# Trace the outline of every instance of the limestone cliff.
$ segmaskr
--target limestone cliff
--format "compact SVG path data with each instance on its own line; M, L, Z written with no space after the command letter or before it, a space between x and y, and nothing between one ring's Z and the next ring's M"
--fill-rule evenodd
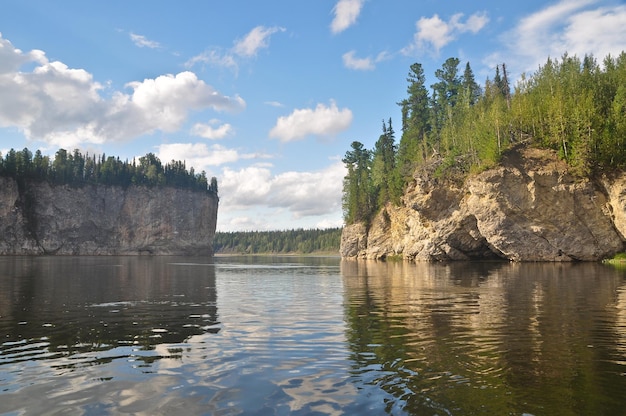
M341 244L341 257L379 259L394 255L411 260L461 260L499 258L514 261L589 261L603 259L623 250L626 231L626 174L622 173L594 180L576 178L568 172L567 166L549 151L520 146L508 152L499 166L468 178L461 182L438 179L425 169L415 174L414 181L407 189L399 207L388 205L373 220L368 229L361 223L344 227Z
M51 254L86 255L131 254L213 254L212 243L215 233L218 204L217 196L204 192L196 192L168 187L158 188L131 186L127 188L101 185L87 185L76 187L65 185L52 185L46 182L27 182L19 184L12 178L0 177L0 254Z

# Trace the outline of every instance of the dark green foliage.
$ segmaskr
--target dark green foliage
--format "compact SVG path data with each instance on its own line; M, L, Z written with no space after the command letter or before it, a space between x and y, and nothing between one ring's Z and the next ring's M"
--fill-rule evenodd
M498 163L503 152L513 144L524 142L532 146L554 149L568 163L572 172L584 177L614 169L626 169L626 53L622 52L617 58L607 56L600 66L592 56L585 56L583 60L565 54L560 60L550 59L531 76L523 74L512 91L505 63L496 67L493 81L487 79L483 89L476 82L468 62L462 76L458 75L459 59L449 57L435 74L438 81L433 85L430 97L424 85L425 79L421 64L412 64L408 77L407 98L399 102L402 114L402 136L394 159L389 156L391 149L395 149L392 130L383 126L383 134L376 143L371 164L357 176L354 158L344 158L348 171L344 185L344 216L346 224L369 221L386 202L399 203L399 190L413 180L413 173L431 158L439 159L437 175L466 174L493 166ZM371 185L359 187L359 201L370 201L357 203L354 185L358 179L359 183ZM360 193L369 190L369 197ZM369 151L359 148L364 155Z
M376 143L373 153L371 174L372 178L373 191L376 196L376 206L380 207L389 202L398 202L401 195L402 187L401 178L396 167L396 155L395 132L393 131L391 118L387 124L383 121L382 128L383 132Z
M348 174L345 176L343 186L343 197L342 204L345 220L347 224L358 222L369 222L375 208L376 194L374 190L371 173L372 153L363 147L362 143L355 141L351 144L352 150L347 152L345 156L342 160L348 169Z
M257 231L235 232L216 232L213 243L215 253L230 254L291 254L296 253L300 254L321 253L338 253L342 228L331 228L329 229L300 229L280 231Z
M480 87L475 80L475 78L469 62L467 62L462 79L462 84L461 97L463 104L467 106L471 106L477 103L481 96L482 92Z
M430 120L430 100L428 91L425 86L426 79L421 64L417 63L410 66L410 71L406 80L408 81L407 91L408 97L397 104L401 107L402 117L402 134L398 148L398 159L397 164L401 178L410 178L417 165L422 162L427 157L426 152L427 148L426 139L431 131Z
M199 174L195 173L193 168L187 170L184 162L172 160L169 164L162 165L158 157L151 153L139 158L139 165L135 160L131 162L110 156L83 155L77 149L70 153L63 149L57 151L53 160L43 155L38 149L34 155L26 148L19 152L11 148L3 158L0 154L0 175L11 177L15 178L20 183L27 179L76 186L87 184L96 184L113 185L126 187L132 185L155 186L168 186L197 191L206 191L217 195L217 180L212 177L210 187L204 171Z

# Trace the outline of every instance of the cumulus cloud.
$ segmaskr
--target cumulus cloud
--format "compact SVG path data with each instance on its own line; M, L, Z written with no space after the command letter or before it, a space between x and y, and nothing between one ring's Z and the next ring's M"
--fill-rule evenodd
M159 146L157 156L163 161L178 160L182 160L186 162L188 166L192 166L196 169L200 169L211 166L217 166L228 163L236 162L240 157L238 153L235 149L229 149L223 146L217 144L210 147L203 143L174 143L170 144L163 144Z
M251 207L271 208L288 210L294 219L310 216L321 216L341 212L342 180L346 173L345 168L339 160L324 169L311 172L301 172L291 171L274 175L269 168L256 166L247 167L239 170L225 168L220 179L220 193L224 205L228 205L232 210L244 210Z
M208 170L212 167L236 162L240 160L259 159L266 159L271 157L269 155L257 153L240 153L237 149L233 149L217 144L209 146L205 143L172 143L168 144L163 144L158 147L157 155L162 161L179 160L185 161L188 167L194 167L195 171Z
M156 49L161 47L160 43L158 42L147 39L145 36L136 34L131 32L129 35L131 39L135 45L141 48L146 47L152 49Z
M464 15L460 13L454 15L447 21L442 20L437 14L430 18L424 17L420 18L416 23L416 33L415 31L413 42L402 50L404 54L409 55L416 52L429 51L437 55L442 48L465 33L469 33L476 34L486 26L490 19L485 12L473 14L463 22L462 19Z
M355 23L361 11L364 1L365 0L339 0L333 9L334 17L330 26L332 33L337 34L347 29Z
M342 55L343 62L345 67L349 69L360 70L371 70L375 69L376 64L384 60L388 59L389 56L387 52L382 52L378 54L375 58L370 57L364 58L360 58L356 57L356 52L353 50L346 53Z
M158 130L169 132L178 130L187 119L190 111L209 109L217 111L238 111L245 107L245 101L238 96L232 97L223 95L188 71L173 75L163 75L156 78L127 83L126 87L129 92L115 90L107 100L100 95L104 87L93 80L92 75L83 69L73 69L58 61L49 62L41 51L24 53L12 46L10 42L0 37L1 64L0 89L0 127L17 127L28 139L45 141L53 145L69 148L83 144L126 140ZM28 63L36 65L30 73L18 70Z
M0 75L5 74L11 76L11 74L18 71L22 65L31 62L43 65L49 62L48 61L44 52L39 50L35 50L25 53L19 49L15 48L8 40L3 38L0 32Z
M353 116L351 110L347 108L339 109L334 101L331 101L330 106L319 103L315 109L307 108L294 110L290 115L279 117L275 126L270 130L269 135L272 138L276 138L283 142L288 142L301 139L309 135L326 136L331 136L347 129L351 124Z
M546 7L521 19L517 26L505 34L502 38L507 48L505 51L491 55L485 60L486 64L494 68L497 63L507 61L516 72L532 71L545 62L547 57L559 58L565 53L582 57L586 54L592 54L600 60L609 54L616 56L626 48L626 4L596 7L597 0L563 0Z
M233 128L229 123L220 124L219 120L211 120L208 124L200 123L195 123L191 130L191 134L197 136L212 140L217 140L222 139L233 133Z

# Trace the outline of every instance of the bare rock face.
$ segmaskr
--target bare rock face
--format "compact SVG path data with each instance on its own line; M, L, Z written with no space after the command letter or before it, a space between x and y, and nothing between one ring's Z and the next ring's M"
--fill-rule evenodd
M624 249L624 237L626 233L626 175L605 178L599 183L576 178L567 172L567 166L553 154L545 150L520 147L511 151L504 157L501 165L471 177L461 184L446 180L439 180L428 174L416 174L414 183L407 189L400 207L388 206L374 218L368 230L363 229L363 235L350 234L351 240L368 241L364 249L343 251L344 241L342 237L342 256L377 259L393 255L412 260L462 260L500 258L515 261L591 261L609 257Z
M0 254L61 254L84 255L135 254L213 254L212 244L216 226L218 203L217 195L174 188L153 188L133 186L126 188L112 186L92 185L73 187L66 185L52 185L46 182L28 182L20 185L13 179L0 177Z
M364 224L358 223L344 227L342 232L340 252L342 257L348 258L357 256L360 251L364 250L367 246L367 230Z

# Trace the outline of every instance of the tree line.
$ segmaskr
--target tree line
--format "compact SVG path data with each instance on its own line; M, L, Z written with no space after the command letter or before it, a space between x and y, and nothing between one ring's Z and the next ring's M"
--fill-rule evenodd
M248 231L226 232L216 232L213 244L215 253L232 254L251 254L268 253L279 254L298 253L302 254L319 253L337 253L339 250L342 228L330 228L328 229L298 229L278 231Z
M398 203L405 188L413 179L414 172L427 164L437 166L435 173L441 175L458 172L464 175L488 168L498 163L503 152L517 143L523 142L536 147L556 150L575 174L586 177L613 169L624 169L626 164L626 53L622 52L618 57L607 56L600 65L592 55L586 55L583 59L565 54L559 59L549 59L531 75L523 74L514 87L510 85L509 75L505 63L496 67L494 77L481 86L476 82L469 61L460 74L460 59L450 58L434 73L437 80L428 90L422 64L411 64L407 79L407 97L398 103L401 109L402 125L400 140L396 142L391 119L382 123L382 133L371 151L355 140L343 159L347 172L343 185L343 207L345 223L367 222L387 203Z
M151 153L130 161L111 156L83 154L77 149L72 152L68 152L64 149L59 149L53 159L38 150L33 154L29 149L25 148L19 152L11 148L4 156L0 153L0 176L13 177L19 181L28 180L47 181L58 184L67 184L76 186L87 184L101 184L127 187L131 185L154 186L168 186L197 191L207 191L214 194L218 193L217 180L214 176L208 181L205 171L197 174L192 167L188 170L184 161L173 161L163 164L157 156Z

